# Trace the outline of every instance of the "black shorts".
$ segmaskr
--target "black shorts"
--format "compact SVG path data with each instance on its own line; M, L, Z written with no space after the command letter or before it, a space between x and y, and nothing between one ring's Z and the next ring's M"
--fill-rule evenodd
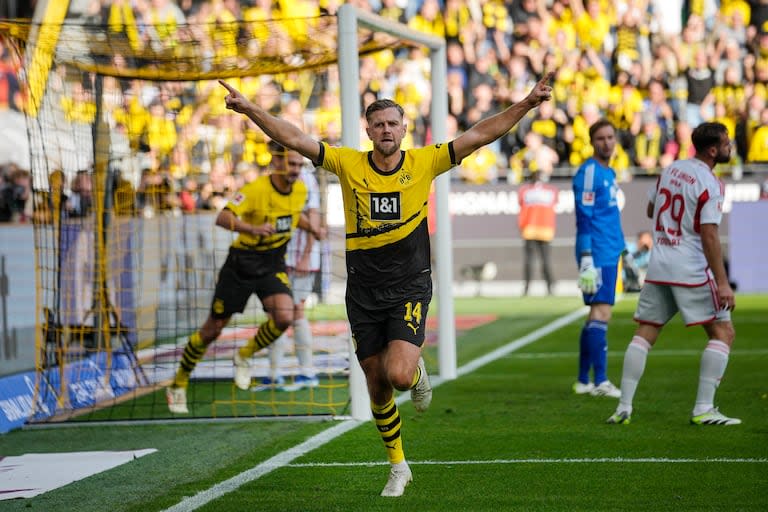
M402 285L388 288L366 286L348 283L346 298L347 315L350 323L358 361L382 352L390 341L398 339L407 341L419 347L424 344L426 319L432 296L432 287L431 274L426 272Z
M262 302L266 297L282 293L291 295L290 282L286 273L284 255L272 252L264 253L240 249L230 248L226 261L220 270L211 307L211 316L218 319L229 318L235 313L242 313L251 295L256 294Z

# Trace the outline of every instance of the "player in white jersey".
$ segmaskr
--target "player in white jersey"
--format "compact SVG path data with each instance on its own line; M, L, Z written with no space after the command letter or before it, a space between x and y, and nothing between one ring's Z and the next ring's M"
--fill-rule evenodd
M285 333L269 347L270 375L262 379L261 384L255 389L260 390L274 389L288 391L294 391L307 387L317 387L319 383L312 360L312 336L310 323L305 314L305 303L312 292L316 274L320 269L320 245L312 234L303 229L297 228L287 246L286 253L286 270L290 280L294 306L293 336L295 351L299 366L291 384L287 383L283 375L284 357L288 341ZM309 167L303 166L299 179L307 186L308 196L304 211L312 225L320 225L320 194L318 182Z
M648 216L652 219L654 244L645 281L639 297L635 318L639 325L625 353L621 386L621 399L616 411L606 422L616 424L629 424L633 408L633 398L644 371L648 353L657 340L663 326L679 311L687 326L702 325L708 337L708 343L702 354L697 395L690 422L699 425L740 425L741 420L724 416L714 405L715 392L724 373L735 334L731 319L735 298L726 274L719 234L719 225L722 217L723 185L712 172L715 165L730 161L731 144L724 124L707 122L700 125L693 131L692 141L697 153L693 159L674 161L659 177L655 188L649 192Z

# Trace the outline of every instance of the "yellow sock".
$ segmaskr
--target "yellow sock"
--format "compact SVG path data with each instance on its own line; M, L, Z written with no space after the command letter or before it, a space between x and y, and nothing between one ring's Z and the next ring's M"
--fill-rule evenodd
M199 332L195 332L189 338L188 342L185 347L180 364L173 382L173 386L186 388L188 385L190 374L204 355L206 350L206 346L202 341L201 336Z
M401 429L401 418L393 397L384 405L371 404L374 419L386 449L389 462L395 464L405 461L405 459L400 431Z
M266 347L279 338L283 331L278 330L278 329L271 317L269 319L260 325L255 336L249 340L244 346L240 348L239 353L240 357L245 358L249 358L257 351Z
M410 387L411 389L415 387L419 381L421 377L421 369L418 365L415 371L413 381Z

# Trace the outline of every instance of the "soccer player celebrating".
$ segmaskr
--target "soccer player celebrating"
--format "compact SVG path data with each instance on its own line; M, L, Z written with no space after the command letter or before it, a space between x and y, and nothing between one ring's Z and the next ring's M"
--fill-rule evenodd
M305 159L297 151L288 150L273 141L270 145L272 172L259 177L242 188L217 216L216 225L240 234L230 247L228 256L219 273L209 316L199 331L190 336L172 385L165 390L169 411L179 414L188 413L186 392L191 372L204 355L208 346L216 340L234 313L242 313L252 293L258 295L268 316L267 320L259 326L256 335L234 354L234 380L238 389L249 390L251 382L249 358L258 350L266 347L276 340L294 321L294 306L285 266L286 246L295 228L299 225L314 232L318 228L301 216L307 200L307 187L298 179Z
M648 353L657 340L663 326L679 311L687 326L702 325L709 340L702 354L697 393L690 422L699 425L734 425L742 423L740 419L727 417L714 406L714 395L726 368L735 333L731 320L735 299L724 265L719 230L722 215L723 185L713 172L714 165L730 161L731 144L726 127L719 123L705 122L693 130L692 140L696 153L694 158L674 162L662 172L654 189L650 191L647 212L652 221L654 246L634 317L639 325L625 353L621 386L621 397L616 411L606 422L614 424L629 424L633 408L633 398L644 371Z
M626 248L617 199L619 190L614 170L609 165L616 143L616 130L608 120L600 119L590 126L589 133L595 155L582 164L573 179L572 186L574 194L576 219L576 257L579 268L579 286L583 293L584 304L590 307L588 318L581 331L580 342L578 378L572 388L575 393L618 398L621 392L607 378L607 330L614 303L619 259ZM590 370L594 380L590 382Z
M427 207L431 183L439 175L449 170L473 152L506 134L526 113L551 97L551 72L537 83L525 99L503 111L479 122L452 141L416 149L402 150L401 144L406 132L403 107L388 99L377 99L366 108L367 133L373 144L373 151L333 147L324 142L318 142L289 122L272 116L225 82L220 83L230 92L225 98L227 108L246 115L271 138L309 158L314 163L337 175L341 184L346 224L347 311L358 359L365 374L374 419L391 464L389 478L381 496L400 497L413 476L405 458L401 435L401 418L394 399L394 390L410 390L415 410L424 412L432 400L432 391L421 354L425 333L425 324L432 293Z
M313 364L312 339L311 327L305 312L305 303L312 292L316 275L321 265L320 245L309 231L299 228L294 233L287 245L286 254L286 267L291 286L294 303L294 311L293 332L295 351L299 366L298 372L294 377L293 383L286 384L284 376L282 375L287 338L285 334L269 346L270 375L262 379L260 389L267 390L272 389L288 391L296 391L303 388L320 386ZM312 224L320 226L320 194L319 185L313 173L305 166L301 172L300 179L308 188L308 198L304 212Z

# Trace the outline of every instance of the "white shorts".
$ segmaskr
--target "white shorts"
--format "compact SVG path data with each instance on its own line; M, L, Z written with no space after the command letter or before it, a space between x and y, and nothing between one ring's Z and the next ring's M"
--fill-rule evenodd
M693 287L666 285L645 282L640 292L637 308L634 317L635 321L658 326L664 326L679 310L686 326L705 324L715 321L731 321L730 310L719 308L715 283L711 280L704 285Z
M292 293L294 304L300 304L305 301L309 297L313 290L315 279L315 272L311 272L299 276L289 271L289 275L291 283Z

